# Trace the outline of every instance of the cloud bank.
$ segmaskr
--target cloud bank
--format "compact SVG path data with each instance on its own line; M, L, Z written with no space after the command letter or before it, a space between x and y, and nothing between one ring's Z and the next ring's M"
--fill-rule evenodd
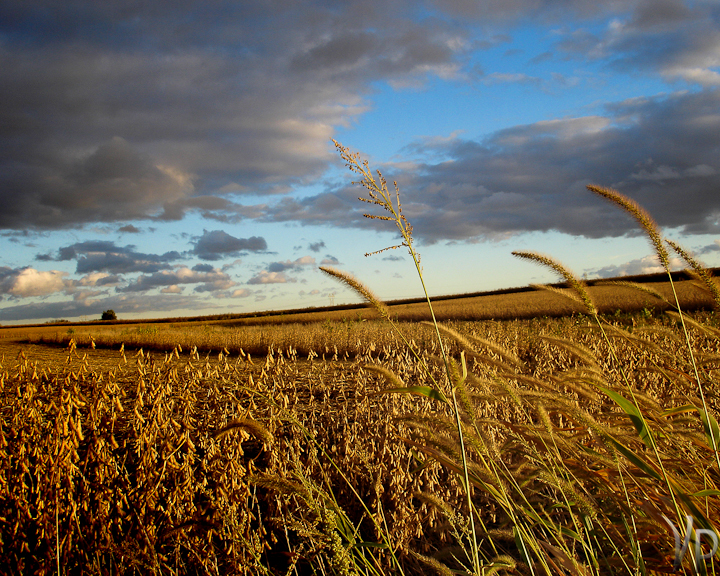
M501 234L552 230L593 238L622 235L636 229L632 219L585 190L588 183L615 188L640 202L662 226L680 228L683 233L720 233L720 89L711 89L694 93L680 92L663 96L626 101L607 106L605 115L544 121L500 130L482 141L465 140L459 137L418 143L425 154L431 152L441 160L388 165L385 169L387 180L399 182L404 199L403 211L415 228L415 235L427 242L497 237ZM300 200L286 200L266 209L266 219L279 222L298 221L308 224L387 228L386 222L362 218L368 207L357 202L357 188L346 186ZM407 153L416 153L416 146L408 146Z

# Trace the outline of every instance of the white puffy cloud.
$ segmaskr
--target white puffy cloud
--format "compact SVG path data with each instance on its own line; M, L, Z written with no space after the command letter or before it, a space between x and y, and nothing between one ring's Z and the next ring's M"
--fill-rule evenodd
M282 272L272 272L267 270L263 270L248 281L248 284L274 284L292 282L297 281L293 278L289 278Z
M85 275L81 278L76 283L81 286L95 286L99 283L106 283L102 280L111 279L110 275L104 272L96 272Z
M0 293L4 293L12 296L25 298L26 297L46 296L58 292L62 292L71 287L72 283L66 279L69 274L57 270L45 271L39 271L30 267L15 269L5 267L0 270Z
M596 271L594 274L601 278L607 278L662 273L664 269L656 255L649 255L642 258L633 260L617 265L606 266ZM671 269L679 269L684 267L683 262L678 258L670 258Z

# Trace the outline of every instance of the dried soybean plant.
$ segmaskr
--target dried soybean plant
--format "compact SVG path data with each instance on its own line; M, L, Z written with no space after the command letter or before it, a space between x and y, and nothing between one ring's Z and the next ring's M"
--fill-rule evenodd
M366 395L377 382L362 365L380 356L401 374L411 369L407 356L389 348L376 352L368 350L353 360L302 360L293 349L270 349L266 357L252 359L244 352L232 359L225 351L201 356L196 349L183 353L179 346L164 354L121 351L102 370L94 356L111 352L79 352L71 342L62 363L39 363L24 357L0 363L0 539L3 561L19 574L55 570L80 574L100 572L249 574L323 573L400 573L417 565L409 550L426 552L446 539L446 530L430 511L417 511L407 494L434 489L452 502L454 486L451 477L438 465L411 472L415 465L393 436L393 427L384 414L408 411L406 399Z
M551 268L563 277L571 291L561 293L575 301L599 329L600 339L590 347L561 337L542 337L544 345L574 360L571 369L544 374L522 362L514 352L480 338L472 338L432 322L443 356L445 381L426 372L427 384L404 387L397 375L381 367L372 367L392 386L387 392L421 394L451 409L427 414L410 413L400 420L415 431L405 441L410 448L460 475L467 499L463 510L451 510L430 493L420 498L433 503L465 528L456 531L460 551L419 556L441 574L453 568L480 575L500 571L534 574L644 574L674 566L673 541L667 522L684 527L686 514L694 517L697 527L717 533L711 519L720 512L717 444L719 429L704 390L718 384L718 331L677 312L687 356L677 354L674 325L664 327L660 340L600 322L597 310L585 287L570 271L550 258L532 253L515 254ZM422 279L422 270L412 242L412 229L402 214L397 186L394 201L380 172L375 179L367 164L336 142L337 148L351 171L359 174L370 197L360 199L381 207L388 215L369 215L395 223ZM615 192L590 188L629 211L642 225L667 270L668 258L659 232L643 209ZM716 284L699 264L671 244L715 297ZM689 323L702 334L711 353L701 353L704 362L696 361L695 346L685 325ZM659 375L670 390L667 394L646 393L646 378ZM358 281L327 269L363 296L371 292ZM706 568L691 552L683 569L692 573ZM443 337L461 350L457 358L446 356Z
M96 371L86 355L81 358L71 344L65 365L43 366L22 358L14 365L4 362L1 369L0 488L1 509L0 532L4 565L19 574L46 571L51 565L66 573L138 572L143 573L263 573L264 529L251 505L253 490L247 481L254 461L243 454L243 442L229 442L212 434L217 427L243 409L233 396L217 385L217 377L228 365L172 361L178 350L157 362L141 351L132 362L122 352L117 367L108 371ZM259 424L247 431L257 437Z

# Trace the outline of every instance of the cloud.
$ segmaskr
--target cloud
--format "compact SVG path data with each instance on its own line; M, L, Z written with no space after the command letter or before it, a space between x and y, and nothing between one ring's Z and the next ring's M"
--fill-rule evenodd
M25 225L40 228L60 228L79 223L94 222L109 222L147 217L148 213L157 206L190 193L190 185L158 165L146 154L142 153L120 136L113 136L98 144L91 152L71 159L46 157L54 153L62 156L60 151L46 152L41 167L26 165L38 161L31 158L13 160L14 152L4 159L5 170L0 175L1 192L0 197L7 208L0 215L0 225L9 228L18 228ZM0 141L7 135L0 133Z
M174 271L164 270L147 275L142 275L126 286L117 291L122 292L140 292L159 287L168 287L183 284L203 284L195 289L199 292L220 290L229 288L236 284L228 275L214 268L209 271L199 271L183 266L179 266Z
M403 196L403 212L414 227L414 236L426 242L504 237L513 233L554 230L592 238L622 235L637 229L633 220L619 209L586 191L585 185L591 183L614 188L638 201L662 226L680 229L684 233L720 233L720 194L720 89L630 100L608 105L603 115L543 121L500 130L480 141L457 138L416 143L428 148L427 160L382 167L387 180L397 180ZM267 207L265 219L392 231L387 222L362 218L367 206L357 202L357 188L348 185L299 200L286 199Z
M206 260L217 260L223 257L227 257L238 256L241 252L250 251L263 251L267 249L267 245L264 238L255 236L244 239L234 237L221 230L209 231L206 230L200 238L195 242L195 246L192 252L200 258Z
M235 298L244 298L248 297L254 293L252 291L248 289L242 288L243 289L238 289L234 290L230 296L230 297Z
M141 230L135 226L131 224L129 224L118 228L118 232L125 233L131 233L136 234L141 232Z
M30 267L18 269L13 269L3 266L0 270L0 293L23 298L28 297L47 296L54 293L64 291L72 285L66 278L69 274L57 270L45 271L39 271Z
M664 272L664 268L655 255L650 255L640 259L636 259L619 265L613 265L604 267L594 272L593 275L602 278L608 278L626 276L660 273ZM671 269L678 269L683 267L682 261L677 258L670 258Z
M720 238L719 240L715 240L712 244L708 245L705 246L698 250L699 255L700 254L704 254L712 252L716 252L720 251Z
M79 280L77 281L77 285L82 286L88 286L92 287L101 285L105 285L118 282L119 278L116 276L112 276L103 272L94 272L84 276Z
M319 252L321 249L325 247L325 242L323 241L319 241L314 243L310 243L308 247L311 251L315 252Z
M38 261L62 261L77 260L76 272L83 274L95 272L106 272L114 274L120 274L136 272L149 273L171 268L171 262L181 258L181 254L175 251L167 252L161 255L143 253L135 251L135 246L129 245L122 247L111 241L95 241L91 240L77 243L59 248L56 254L42 254L35 256Z
M720 13L711 2L688 3L677 0L641 0L598 2L592 0L481 2L432 0L422 21L413 2L363 2L362 9L343 2L330 8L319 1L284 8L280 19L268 4L215 0L207 10L194 10L189 22L185 3L152 8L110 0L99 7L91 3L61 5L45 0L0 6L0 83L6 90L0 114L0 202L0 226L17 230L66 228L94 222L124 222L130 220L179 220L192 211L215 221L234 223L247 219L336 223L348 205L342 191L302 200L288 197L296 186L316 181L336 159L327 143L338 127L348 127L371 106L373 86L386 81L398 88L422 86L434 78L485 83L518 82L537 85L540 79L520 71L476 72L476 52L511 40L508 29L520 22L558 23L558 45L535 60L559 56L598 61L611 69L639 70L708 88L720 85ZM560 120L557 126L573 131L603 118ZM505 138L533 137L528 126L504 134ZM689 171L693 166L678 166L653 155L658 166ZM270 205L242 203L245 196L265 196ZM582 27L613 16L604 29ZM552 138L556 126L532 126ZM502 144L499 135L485 143L493 151ZM136 226L124 225L120 232L136 233ZM466 237L475 227L458 230L458 237ZM600 127L597 132L608 135L612 127ZM716 165L703 160L702 164L716 171ZM584 20L571 29L572 18ZM347 225L359 225L354 214ZM495 192L518 192L512 187ZM555 81L572 82L557 75Z
M584 59L604 60L610 68L623 71L635 71L640 70L657 73L669 81L680 80L705 87L720 86L720 73L716 70L720 63L720 11L710 2L684 2L680 0L645 0L635 3L634 9L619 13L601 33L593 34L581 28L567 31L556 47L569 56Z
M462 78L473 46L471 29L443 17L429 17L418 23L415 6L401 1L390 6L376 0L364 3L361 11L353 5L327 6L319 1L283 7L282 19L271 4L217 0L200 10L190 2L153 7L110 0L99 7L89 3L62 4L40 0L0 6L0 83L5 89L0 118L0 146L4 151L0 169L0 226L17 229L34 228L59 229L91 222L116 222L144 219L177 220L190 210L226 222L247 217L247 208L230 196L289 193L295 185L315 181L335 159L327 143L337 127L347 126L370 107L371 83L386 80L398 86L422 86L429 78Z
M273 262L268 267L268 272L281 272L289 270L299 270L305 267L315 265L315 258L308 256L304 256L293 261L287 260L283 262Z
M261 270L257 275L250 279L247 283L252 285L257 284L271 284L293 282L297 281L293 278L289 278L282 272L272 272L265 270Z
M164 203L162 212L154 218L160 221L174 221L181 220L189 212L198 212L204 218L229 223L236 223L245 218L253 218L260 214L256 206L247 206L221 197L209 195L199 197L185 198ZM288 186L274 190L280 194L289 192Z
M224 272L228 270L232 269L241 264L242 264L242 260L240 259L235 259L235 260L229 263L224 264L222 267L222 271Z
M401 86L419 84L429 73L444 78L451 78L459 75L460 67L455 55L469 45L466 33L460 29L451 27L437 19L422 28L408 22L396 23L396 29L335 30L330 37L321 37L291 61L291 70L302 72L327 73L358 72L363 75L387 78L392 85Z
M680 178L680 174L675 170L667 166L662 165L657 167L650 172L644 168L638 172L631 174L630 178L637 180L641 180L661 182L665 180Z
M328 254L321 262L320 265L325 266L335 266L340 264L340 262L337 258L333 256Z

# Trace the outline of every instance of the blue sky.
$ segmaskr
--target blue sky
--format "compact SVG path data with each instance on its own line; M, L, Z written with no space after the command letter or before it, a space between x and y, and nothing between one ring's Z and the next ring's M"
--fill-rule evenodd
M0 77L4 100L0 113L0 323L96 318L110 307L122 318L147 318L306 307L353 301L357 298L317 269L329 264L353 273L384 299L418 296L421 290L409 257L398 250L366 258L363 254L396 243L396 234L381 221L364 219L359 194L330 140L336 138L399 183L432 294L472 292L555 280L548 272L511 257L513 249L547 252L588 278L657 271L657 263L630 218L584 189L590 183L614 188L635 199L651 213L666 233L711 266L720 266L720 7L715 1L645 0L606 2L574 0L299 2L182 1L151 6L109 0L105 2L1 2L0 7Z

